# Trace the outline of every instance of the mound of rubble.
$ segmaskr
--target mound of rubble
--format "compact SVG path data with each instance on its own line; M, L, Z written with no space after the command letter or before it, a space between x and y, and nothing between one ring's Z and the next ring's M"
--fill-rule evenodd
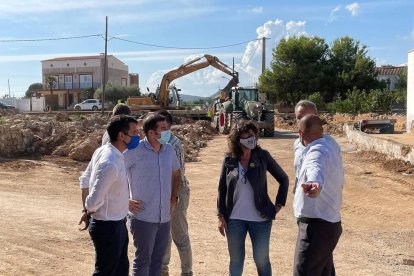
M185 124L173 125L171 129L174 134L180 139L183 145L184 153L186 162L192 162L197 161L197 156L200 148L206 147L207 143L212 137L218 133L216 129L211 126L211 122L203 120L194 121L186 119L187 120Z
M98 114L82 115L76 115L70 116L66 113L54 113L56 114L38 115L28 115L22 114L2 116L0 122L0 156L7 157L14 157L28 155L52 155L70 158L79 161L89 161L93 153L101 144L102 135L105 131L109 117ZM186 124L173 125L172 131L182 140L184 149L186 161L197 161L197 155L200 148L205 147L208 140L217 133L210 125L208 121L194 121L186 119L179 120Z
M406 116L397 114L383 114L371 113L354 115L350 114L339 113L333 114L323 113L319 115L326 123L324 127L325 132L339 136L344 135L343 130L343 125L349 123L358 123L362 120L383 119L395 119L395 131L406 131ZM278 128L291 130L296 132L297 126L295 120L295 115L292 113L282 113L275 115L275 126Z

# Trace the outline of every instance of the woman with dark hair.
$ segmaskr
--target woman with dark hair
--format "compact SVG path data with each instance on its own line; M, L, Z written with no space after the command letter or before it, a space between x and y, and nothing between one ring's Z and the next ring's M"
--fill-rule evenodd
M219 223L218 229L222 235L227 237L228 247L230 258L229 272L230 276L242 275L245 255L245 240L248 232L251 239L253 250L253 256L259 276L271 275L272 273L269 257L269 246L272 221L286 202L289 182L288 176L268 152L257 145L258 129L253 122L241 121L232 128L228 138L228 144L229 152L225 155L218 188L217 212ZM266 172L270 173L280 184L274 205L268 194Z

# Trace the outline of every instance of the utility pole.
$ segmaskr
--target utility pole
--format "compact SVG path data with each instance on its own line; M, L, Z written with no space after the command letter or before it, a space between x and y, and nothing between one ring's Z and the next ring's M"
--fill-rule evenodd
M105 91L107 79L107 51L108 33L108 16L106 16L106 20L105 37L105 43L104 62L104 71L103 75L102 94L102 115L104 115L105 103Z
M10 82L8 78L8 94L10 99L11 94L10 89Z
M265 69L265 51L266 43L266 39L269 39L265 37L262 37L262 74L264 73Z

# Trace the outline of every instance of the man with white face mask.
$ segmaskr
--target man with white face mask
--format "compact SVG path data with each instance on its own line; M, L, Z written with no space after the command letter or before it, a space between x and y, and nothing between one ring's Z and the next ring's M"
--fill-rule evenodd
M183 148L181 141L176 136L171 133L171 127L173 119L171 114L166 110L161 110L156 113L165 117L168 125L167 130L161 133L161 142L171 144L174 149L180 164L181 180L180 190L179 190L177 206L171 216L170 224L171 228L171 234L168 242L168 246L163 261L163 271L162 276L169 276L168 267L171 256L171 244L173 239L179 253L181 264L181 276L189 276L193 275L192 268L192 250L188 231L187 212L190 194L189 183L185 175L185 160Z
M180 166L174 150L171 145L164 143L162 136L168 129L168 124L165 118L158 114L154 114L147 117L144 122L143 126L146 137L140 143L137 148L128 151L124 154L125 160L125 165L130 183L130 198L134 200L144 202L143 211L130 209L129 217L135 249L135 257L133 263L133 268L132 275L149 276L162 274L162 261L167 247L170 230L170 214L174 212L178 197L178 192L181 178L180 173Z

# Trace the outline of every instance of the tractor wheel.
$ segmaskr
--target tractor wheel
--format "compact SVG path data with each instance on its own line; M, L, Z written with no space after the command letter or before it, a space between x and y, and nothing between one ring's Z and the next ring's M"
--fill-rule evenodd
M238 111L234 111L233 113L233 117L232 119L233 125L239 123L240 120L244 118L243 117L242 112Z
M218 122L219 132L221 134L228 134L229 132L230 127L229 124L230 124L229 120L230 114L228 114L223 110L221 110L219 114Z
M265 111L264 118L265 122L270 123L270 125L273 127L265 128L264 131L264 137L274 137L274 121L275 123L274 115L274 111Z

